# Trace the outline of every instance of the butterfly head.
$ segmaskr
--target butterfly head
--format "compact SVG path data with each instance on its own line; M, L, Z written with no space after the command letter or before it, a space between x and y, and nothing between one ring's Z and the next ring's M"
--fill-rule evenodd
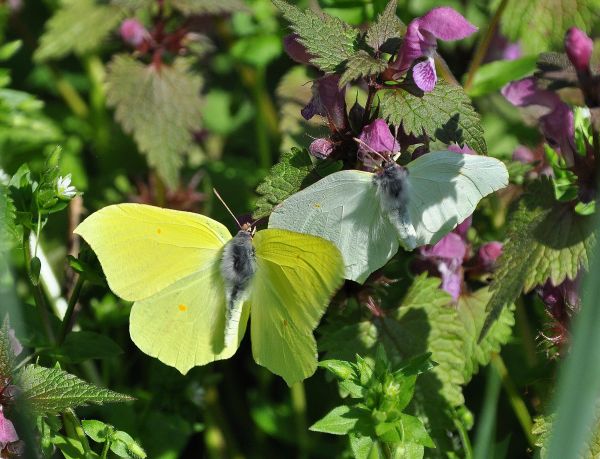
M243 234L247 237L251 238L255 235L256 231L256 226L254 225L255 221L254 223L244 223L244 224L240 226L240 230L238 233L239 235Z

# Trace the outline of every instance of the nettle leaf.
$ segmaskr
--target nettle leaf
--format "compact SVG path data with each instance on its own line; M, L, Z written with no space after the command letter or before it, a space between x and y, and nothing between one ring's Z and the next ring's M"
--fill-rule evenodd
M382 116L394 125L401 125L406 133L418 136L425 134L431 138L439 140L447 144L455 142L462 146L466 143L470 147L481 154L487 154L487 148L479 115L472 106L470 99L461 87L452 85L439 80L433 91L428 93L416 92L412 93L404 89L387 89L382 91L380 105Z
M83 54L95 50L124 17L121 11L117 6L99 4L94 0L62 0L60 7L47 23L45 32L40 39L40 45L33 57L39 61L61 58L72 52Z
M16 210L11 197L10 198L8 187L0 183L0 256L9 250L17 244L19 240L19 232L16 221Z
M400 43L400 37L404 35L406 27L396 14L397 0L390 0L384 11L380 14L375 22L371 24L366 34L365 42L376 51L381 50L390 53L394 52Z
M261 184L257 187L256 191L260 196L256 202L256 208L252 218L261 218L269 215L275 205L279 204L285 199L302 188L341 168L341 163L324 160L314 164L307 150L292 147L291 151L283 153L278 163L273 166Z
M303 11L281 0L272 0L276 7L280 9L285 19L290 22L292 30L299 35L299 40L314 57L311 63L325 72L334 72L341 69L342 64L354 54L357 48L359 32L338 18L325 14L319 15L309 10Z
M171 0L172 5L186 15L199 14L221 14L247 10L246 6L242 0Z
M117 393L110 390L92 385L58 368L47 368L35 365L25 365L15 376L18 385L22 392L21 398L28 406L33 415L43 415L56 414L75 407L90 404L98 404L130 401L134 399L126 395Z
M108 66L107 83L107 100L109 105L115 107L115 116L126 132L132 134L141 152L147 154L149 163L171 187L177 184L178 171L182 163L182 157L193 145L192 131L201 128L198 124L201 117L201 103L200 92L202 85L202 78L191 73L185 61L178 57L172 66L164 65L159 68L152 65L146 65L127 55L116 55Z
M599 2L595 0L540 0L536 1L509 1L502 17L502 32L511 41L520 41L525 54L535 54L548 50L550 46L555 49L562 49L565 32L569 27L576 26L584 30L590 30L592 25L598 18L598 10Z
M581 269L588 269L591 254L596 242L596 236L593 230L593 216L581 216L575 212L570 202L559 202L555 200L554 189L550 179L543 178L532 183L518 203L517 209L511 216L507 233L508 238L498 262L498 268L490 288L492 294L487 307L489 314L482 332L482 338L506 305L512 303L523 291L528 292L538 285L544 284L548 279L555 285L562 283L566 278L573 279Z
M3 380L11 375L14 367L14 357L13 350L9 333L10 327L8 317L5 317L0 332L0 380Z
M531 432L534 438L535 446L540 447L539 456L542 459L546 458L548 454L547 446L550 439L553 423L555 416L553 415L547 415L545 416L539 416L534 419L534 424ZM583 451L578 457L580 459L597 459L600 455L600 423L597 423L589 443Z
M342 87L354 80L364 77L381 73L387 68L388 64L383 60L372 56L363 50L359 50L358 52L350 57L346 65L346 69L341 76L339 83L340 87Z

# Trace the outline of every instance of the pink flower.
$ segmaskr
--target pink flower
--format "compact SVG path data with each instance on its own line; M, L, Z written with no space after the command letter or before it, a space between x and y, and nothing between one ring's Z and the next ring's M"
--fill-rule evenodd
M3 447L7 444L20 440L12 422L5 417L3 411L1 404L0 407L0 446Z
M319 159L325 159L333 152L334 148L334 143L330 140L326 138L318 138L311 143L309 147L309 152L315 157Z
M313 116L318 115L327 117L329 121L337 130L342 131L346 129L347 121L345 99L345 88L339 88L339 75L327 75L314 81L312 88L312 98L308 104L302 109L301 114L306 120L310 120Z
M424 61L417 63L413 68L413 78L417 86L426 93L434 89L437 79L434 62L434 55L437 48L437 38L446 41L462 39L473 33L478 29L466 20L463 16L450 7L439 7L433 9L423 16L415 19L409 23L406 34L401 45L398 58L392 66L399 74L406 73L415 60L425 57Z
M462 147L456 144L451 144L453 145L449 145L447 149L454 152L462 154L469 154L473 155L478 154L473 150L466 144Z
M372 151L375 151L379 153L395 153L400 151L399 145L391 131L386 121L382 119L377 119L363 128L359 138L362 142L359 146L359 152L368 153Z
M503 244L501 242L493 241L483 245L479 248L477 256L479 263L484 271L488 272L492 272L494 270L497 260L502 253L503 248Z
M15 330L11 328L11 329L8 330L9 340L10 341L12 350L14 355L17 356L23 351L23 347L20 342L16 337L15 334Z
M149 35L148 31L145 28L137 19L130 18L123 21L120 27L120 35L124 42L134 47L139 46Z
M575 27L571 27L567 32L565 36L565 50L573 66L579 71L585 71L589 69L590 61L593 49L593 40L583 31Z
M305 46L301 44L298 40L298 34L289 34L283 38L283 43L284 49L288 56L296 62L301 64L310 65L310 60L315 57L306 51Z
M442 289L449 293L455 301L461 294L463 279L463 270L462 265L467 252L467 245L463 238L455 232L451 232L442 238L439 242L432 246L421 247L420 252L421 256L433 263L437 269L442 279Z
M553 148L560 150L568 166L573 165L575 152L574 135L574 120L573 113L569 106L563 102L557 94L551 91L537 88L534 78L529 77L524 79L512 82L507 85L502 89L502 93L509 102L518 107L538 106L544 108L544 114L539 117L539 124L543 134Z

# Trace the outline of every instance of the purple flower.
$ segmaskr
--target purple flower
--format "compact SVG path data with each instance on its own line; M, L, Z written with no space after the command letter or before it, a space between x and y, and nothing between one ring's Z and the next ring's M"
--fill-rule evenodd
M420 252L421 256L426 259L436 267L442 279L442 289L449 293L456 301L460 295L463 281L463 273L462 264L467 252L467 245L462 237L455 232L451 232L442 238L439 242L432 246L421 247Z
M347 121L345 99L345 87L339 88L340 75L328 75L315 80L312 87L312 98L308 104L302 109L301 114L306 120L310 120L313 116L318 115L326 117L329 121L337 130L342 131L347 127Z
M453 145L449 145L447 149L454 152L461 154L467 154L476 155L477 153L473 150L466 144L462 147L456 144L451 144Z
M551 91L537 88L534 78L530 77L510 83L502 89L502 93L509 102L518 107L538 106L543 108L544 114L539 117L539 123L543 134L552 147L560 150L568 166L572 165L575 152L574 135L574 120L573 113L569 106L562 101L557 94Z
M9 339L14 356L18 356L23 350L23 347L17 338L16 339L14 328L13 330L12 328L8 330Z
M565 50L573 66L579 71L588 71L593 48L593 40L583 31L575 27L571 27L567 32L565 36Z
M499 257L502 253L503 248L503 244L500 242L495 241L484 244L480 247L477 255L478 261L482 269L486 272L493 272L495 268L496 262Z
M283 43L284 49L288 56L296 62L301 64L310 65L310 60L315 57L306 51L305 46L301 44L298 40L298 34L289 34L283 38Z
M318 138L313 141L309 146L309 150L312 155L319 159L325 159L333 152L334 148L334 143L330 140L326 138Z
M3 411L2 407L0 405L0 449L4 448L8 444L19 440L19 438L12 422L5 417Z
M120 34L123 41L132 46L135 47L139 46L145 39L149 34L143 25L136 19L131 18L123 21L120 27Z
M359 159L367 169L371 169L381 164L381 159L378 155L374 155L373 152L381 153L383 157L388 157L400 151L400 146L395 137L391 132L389 127L386 121L382 119L376 119L371 123L364 127L359 137L358 155Z
M406 34L401 45L398 58L392 66L399 74L406 73L415 60L425 57L424 61L417 63L413 68L413 77L416 85L425 92L429 92L434 89L437 79L434 62L434 55L437 48L437 38L446 41L462 39L473 33L478 29L466 20L463 16L450 7L439 7L433 9L423 16L415 19L409 23Z
M498 32L496 32L493 38L486 56L483 62L489 62L499 60L514 60L522 57L522 50L520 44L517 42L510 42L505 36Z

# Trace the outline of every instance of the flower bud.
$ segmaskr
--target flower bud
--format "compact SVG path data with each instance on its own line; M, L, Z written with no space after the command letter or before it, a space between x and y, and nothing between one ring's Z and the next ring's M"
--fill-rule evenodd
M503 248L503 244L497 241L493 241L485 244L480 247L478 253L478 258L480 263L482 267L486 272L490 272L494 269L496 262L498 258L502 253Z
M571 27L567 32L565 36L565 46L566 52L573 66L579 71L583 71L588 70L593 49L593 41L585 32L575 27Z
M329 139L323 138L317 138L310 144L309 148L310 154L319 159L325 159L333 152L334 148L334 144Z
M306 48L298 40L298 34L289 34L283 38L283 43L284 49L290 58L296 62L301 64L310 65L310 61L314 56L307 52Z
M142 24L136 19L131 18L123 21L120 27L120 35L124 42L134 47L136 47L140 45L148 35L148 32Z

